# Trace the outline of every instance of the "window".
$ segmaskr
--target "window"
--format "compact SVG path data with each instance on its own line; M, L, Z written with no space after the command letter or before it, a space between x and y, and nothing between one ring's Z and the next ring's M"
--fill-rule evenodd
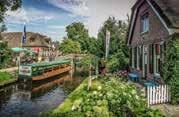
M148 13L147 13L141 17L141 33L144 33L149 31L149 20Z

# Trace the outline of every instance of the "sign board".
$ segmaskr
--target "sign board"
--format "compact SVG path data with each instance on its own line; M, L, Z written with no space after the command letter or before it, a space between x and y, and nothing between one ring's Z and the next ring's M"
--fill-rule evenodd
M20 66L19 69L19 75L31 76L32 72L31 66Z

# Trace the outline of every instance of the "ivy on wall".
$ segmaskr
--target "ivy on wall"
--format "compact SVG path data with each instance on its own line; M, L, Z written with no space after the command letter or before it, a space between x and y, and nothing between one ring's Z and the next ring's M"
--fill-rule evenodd
M171 96L171 101L174 105L175 104L179 103L179 40L177 40L176 36L174 36L170 38L166 45L165 55L164 62L163 72L163 76L165 83L169 85L171 89L170 88Z

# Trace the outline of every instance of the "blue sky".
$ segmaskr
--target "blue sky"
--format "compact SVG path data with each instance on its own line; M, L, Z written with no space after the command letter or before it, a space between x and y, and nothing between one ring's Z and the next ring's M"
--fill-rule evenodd
M74 22L83 22L86 27L89 31L90 35L96 37L99 30L103 23L109 16L113 16L117 18L117 19L126 20L126 13L130 13L130 9L136 0L23 0L23 3L21 8L14 12L9 11L5 14L7 14L6 19L5 21L8 29L7 31L10 32L18 32L23 30L23 25L25 21L27 26L27 31L33 32L37 32L48 36L55 40L61 41L64 36L66 36L65 27L70 24Z

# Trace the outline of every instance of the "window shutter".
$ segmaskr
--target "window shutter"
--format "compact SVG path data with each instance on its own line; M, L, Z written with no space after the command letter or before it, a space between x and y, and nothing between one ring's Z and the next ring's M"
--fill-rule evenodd
M131 63L129 63L132 68L132 48L130 48L130 61L129 62Z
M135 47L134 50L134 55L135 61L134 59L135 64L134 65L136 69L137 67L137 47Z
M151 75L153 72L153 63L154 59L153 61L154 57L154 53L153 46L152 44L150 45L149 46L149 67L151 68L149 68Z

